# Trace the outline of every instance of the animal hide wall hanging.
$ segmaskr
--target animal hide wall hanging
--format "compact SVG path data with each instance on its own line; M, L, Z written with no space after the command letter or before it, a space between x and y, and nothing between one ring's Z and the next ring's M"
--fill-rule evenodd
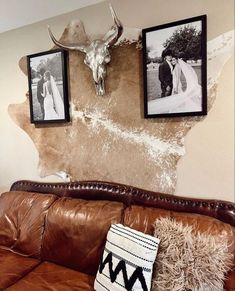
M69 83L70 99L72 122L64 125L36 127L29 120L29 106L28 97L23 104L10 104L9 109L9 114L16 124L26 132L33 141L39 153L39 173L41 177L56 174L65 179L67 174L73 180L104 180L127 184L151 190L170 193L174 193L176 182L176 169L178 160L185 154L184 138L191 128L206 117L190 117L147 120L143 118L142 55L142 49L138 38L125 37L125 29L124 34L117 44L111 49L112 60L107 67L106 88L106 94L101 98L97 97L94 88L92 75L90 70L84 63L84 55L75 51L69 51ZM213 40L208 43L208 111L210 110L215 99L218 77L224 64L233 53L233 32L231 31ZM86 42L87 38L82 25L79 21L69 23L59 42L70 44L77 42L82 43ZM20 68L27 75L26 57L23 57L20 62ZM126 29L126 33L131 30Z

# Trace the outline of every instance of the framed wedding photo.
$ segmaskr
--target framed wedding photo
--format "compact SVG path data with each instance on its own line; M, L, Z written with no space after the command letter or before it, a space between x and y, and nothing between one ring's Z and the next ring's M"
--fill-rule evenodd
M59 49L39 53L27 56L28 74L29 93L30 115L31 123L39 124L42 123L53 123L66 122L70 121L68 95L67 72L67 64L66 51Z
M207 56L206 15L195 17L153 27L147 28L142 30L143 50L143 64L144 86L144 118L169 117L207 115Z

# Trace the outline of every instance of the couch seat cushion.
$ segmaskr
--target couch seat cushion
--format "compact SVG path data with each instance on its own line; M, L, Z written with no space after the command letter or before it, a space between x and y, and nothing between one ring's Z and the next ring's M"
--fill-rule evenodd
M8 291L16 291L20 290L27 291L42 291L46 290L67 291L75 290L82 291L88 291L93 290L94 280L94 276L89 275L75 271L65 267L61 266L48 262L44 262L40 264L40 265L14 285L6 289Z
M23 277L39 264L40 262L39 260L22 256L11 252L9 251L0 249L0 290L2 290L13 284Z

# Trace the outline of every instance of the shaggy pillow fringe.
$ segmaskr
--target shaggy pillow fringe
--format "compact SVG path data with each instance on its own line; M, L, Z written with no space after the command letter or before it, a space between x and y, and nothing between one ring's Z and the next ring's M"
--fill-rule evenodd
M152 283L152 291L210 291L219 291L223 290L225 275L231 267L232 263L232 255L228 251L228 242L219 240L219 238L205 233L201 234L195 234L192 227L181 223L169 218L161 218L156 220L154 226L155 228L154 235L160 239L160 244L158 254L155 262Z

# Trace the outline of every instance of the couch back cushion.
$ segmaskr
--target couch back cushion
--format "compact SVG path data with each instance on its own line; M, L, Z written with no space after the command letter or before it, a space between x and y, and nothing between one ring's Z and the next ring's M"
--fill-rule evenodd
M0 197L0 248L8 249L14 252L33 257L40 258L40 254L42 238L42 235L44 231L44 227L45 217L50 206L56 200L56 196L48 194L49 195L17 191L3 193Z
M170 217L171 215L171 211L158 208L149 207L145 207L134 205L127 207L124 213L123 223L124 225L147 234L153 235L154 229L154 223L157 218L164 217Z
M181 222L185 225L191 225L195 233L207 233L218 238L222 241L226 241L229 246L229 253L231 253L233 257L233 268L235 268L235 228L229 224L222 222L218 219L203 215L190 213L178 212L167 210L155 208L147 208L140 206L134 205L126 208L124 213L123 224L130 227L148 234L153 234L154 228L154 223L157 218L164 217L169 217L176 220L176 221ZM230 277L227 284L230 284L231 279ZM229 277L234 276L235 280L235 274L229 276Z
M104 201L90 201L79 199L61 198L52 205L48 213L42 247L42 258L74 269L88 274L95 275L102 256L108 230L113 223L120 223L121 221L124 207L122 203L118 202Z

